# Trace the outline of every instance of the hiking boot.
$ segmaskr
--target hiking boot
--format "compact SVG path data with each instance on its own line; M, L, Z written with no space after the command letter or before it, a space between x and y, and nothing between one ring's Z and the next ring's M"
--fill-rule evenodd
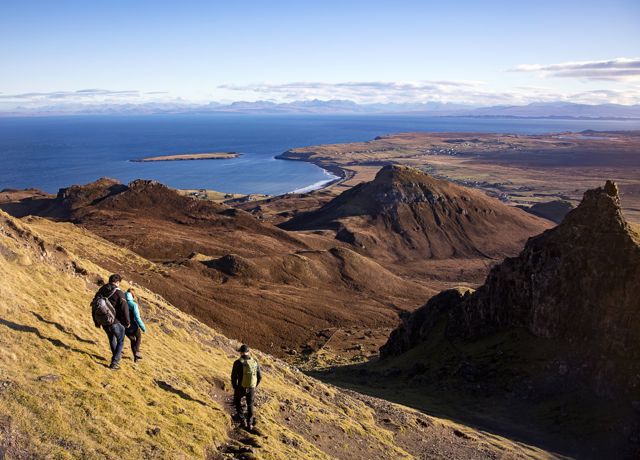
M138 362L138 361L142 360L142 356L141 354L138 354L134 355L134 362Z
M119 370L120 368L119 363L111 363L111 366L110 364L109 369L114 370Z

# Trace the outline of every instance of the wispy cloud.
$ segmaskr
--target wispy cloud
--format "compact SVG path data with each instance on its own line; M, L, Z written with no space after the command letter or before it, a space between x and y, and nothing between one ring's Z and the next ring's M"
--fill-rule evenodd
M218 86L219 92L232 96L228 102L266 100L278 103L317 100L346 100L361 104L405 104L403 110L419 104L432 103L444 103L470 106L523 105L534 102L555 102L559 101L589 104L640 104L640 84L633 82L611 84L599 88L592 83L581 91L563 91L550 86L519 86L500 90L480 81L456 81L434 80L417 82L393 81L340 82L336 83L317 82L259 83L242 85L228 84ZM12 94L0 93L0 112L30 112L81 113L85 110L102 111L127 111L182 110L217 107L225 105L213 102L211 97L192 100L185 100L163 91L115 90L90 88L71 91L31 92Z
M94 88L90 89L83 89L71 91L35 92L12 94L0 94L0 99L21 102L54 101L66 100L77 101L83 101L101 99L111 99L136 98L140 96L140 92L136 90L115 90L97 89Z
M493 89L486 83L475 81L432 81L410 82L391 82L372 81L368 82L346 82L332 83L310 82L272 83L260 83L244 85L221 85L220 88L238 93L239 97L258 98L280 101L291 101L315 99L325 100L336 99L350 100L359 103L417 103L434 102L475 105L522 104L534 102L566 101L570 102L635 104L640 103L640 91L636 87L629 85L623 90L616 90L608 88L579 92L561 92L554 88L542 87L517 87L504 90Z
M610 80L619 81L640 78L640 58L616 58L616 59L596 61L586 61L570 62L546 65L536 64L523 64L509 70L519 72L531 72L546 76L570 78L582 78L590 80Z

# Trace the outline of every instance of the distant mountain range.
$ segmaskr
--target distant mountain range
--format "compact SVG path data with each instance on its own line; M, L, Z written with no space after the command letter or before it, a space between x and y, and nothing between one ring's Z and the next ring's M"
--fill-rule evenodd
M137 104L101 104L97 105L77 104L62 104L36 108L28 107L19 107L10 111L0 112L0 116L84 115L129 115L162 114L231 113L258 114L406 114L432 116L544 118L629 119L640 119L640 105L601 104L597 105L581 104L566 102L538 102L525 105L502 105L483 107L460 104L435 102L417 103L389 103L359 104L349 100L319 100L318 99L283 103L268 101L256 101L252 102L240 101L227 104L212 102L204 104L182 103L163 103L153 102Z

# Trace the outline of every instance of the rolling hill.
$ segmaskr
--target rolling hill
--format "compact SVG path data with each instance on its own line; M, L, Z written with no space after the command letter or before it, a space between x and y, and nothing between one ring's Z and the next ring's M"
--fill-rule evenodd
M387 165L380 170L373 181L362 183L344 192L317 210L299 214L279 227L290 230L309 230L328 229L336 231L336 239L350 244L359 251L376 259L402 262L431 259L472 258L500 258L517 252L528 238L550 227L551 223L504 204L478 191L435 178L417 169L403 166Z
M292 349L316 345L319 332L327 328L357 325L368 328L395 327L398 321L397 312L411 310L436 291L431 287L395 275L375 261L353 251L350 245L319 235L301 235L261 222L250 213L221 204L184 196L155 181L135 181L127 186L110 179L102 179L93 183L61 189L56 197L44 197L39 194L1 205L15 216L36 215L77 224L140 256L129 259L104 248L81 244L75 240L75 231L59 232L56 236L83 256L160 294L179 308L232 337L243 340L266 351L281 355ZM41 220L33 224L48 232L46 221Z

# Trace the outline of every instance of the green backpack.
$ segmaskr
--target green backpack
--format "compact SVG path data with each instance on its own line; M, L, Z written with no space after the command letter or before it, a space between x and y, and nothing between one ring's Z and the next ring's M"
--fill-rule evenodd
M247 388L256 388L257 384L258 364L256 360L250 358L248 359L239 359L243 367L242 384L241 382L242 387Z

